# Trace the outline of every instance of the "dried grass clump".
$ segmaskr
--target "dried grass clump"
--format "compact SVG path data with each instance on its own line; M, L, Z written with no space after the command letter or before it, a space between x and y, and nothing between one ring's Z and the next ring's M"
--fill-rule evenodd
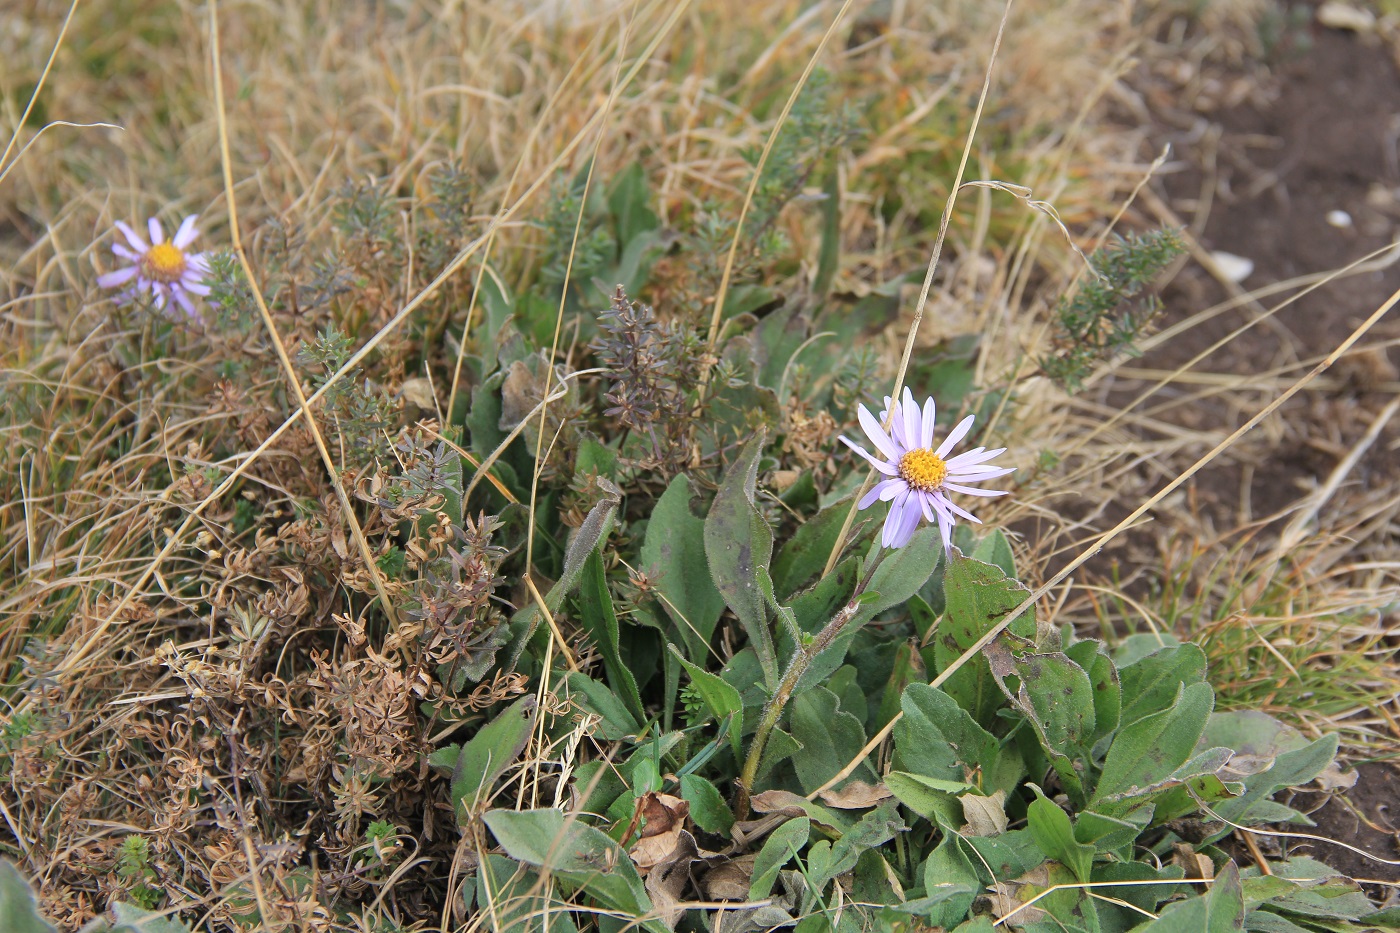
M118 122L122 131L54 127L0 169L3 431L0 472L17 492L0 505L0 658L9 672L0 754L5 844L38 880L47 913L74 928L112 903L156 896L216 928L370 929L448 926L459 921L458 877L480 857L480 839L459 835L447 782L429 772L427 755L529 690L538 671L511 670L506 621L552 583L532 567L536 551L558 560L566 542L535 539L540 511L575 529L619 493L578 452L590 424L577 385L588 363L609 369L610 418L649 438L632 465L655 471L649 490L699 458L675 400L727 364L707 323L754 158L835 10L828 4L607 4L565 17L556 4L448 4L437 8L231 3L219 9L229 152L221 151L203 12L131 1L62 11L35 2L0 39L1 121L14 126L13 89L45 82L24 141L45 121ZM956 166L998 19L982 4L895 5L898 20L863 11L840 30L825 56L834 140L838 104L860 110L864 140L832 159L830 179L779 163L770 214L755 214L740 271L796 295L815 290L823 223L803 202L835 192L843 262L823 288L843 301L890 298L876 350L827 382L799 366L783 374L781 483L809 470L825 488L837 479L828 453L841 424L803 399L814 384L845 402L873 394L907 330L898 279L922 268ZM1044 519L1054 529L1025 548L1038 569L1102 517L1062 518L1063 498L1142 485L1136 469L1204 448L1225 433L1166 431L1146 413L1106 420L1104 398L1069 399L1028 362L1051 343L1051 308L1081 262L1046 216L984 187L961 200L920 345L956 359L962 338L985 335L972 369L992 432L1015 428L1026 451L1069 451L1036 471L996 520ZM1077 232L1108 213L1145 173L1135 134L1095 122L1133 43L1121 4L1023 3L1009 24L973 175L1028 186ZM659 226L683 245L659 258L644 306L620 290L598 342L544 327L529 336L558 353L518 354L505 380L512 410L482 415L483 434L519 431L542 465L537 477L508 477L456 433L484 379L464 357L499 332L488 291L573 282L566 299L599 311L607 304L573 223L588 207L587 168L610 180L637 162L653 184ZM226 154L253 282L227 253L215 263L220 302L192 327L112 306L94 287L112 220L158 212L200 212L209 238L230 241L220 162ZM540 684L540 726L500 791L503 804L562 804L571 771L610 754L596 720ZM1317 620L1357 606L1347 628L1288 629L1299 650L1377 654L1384 646L1351 577L1284 619ZM550 617L540 630L559 668L603 663L575 620ZM741 398L704 456L713 468L749 423ZM274 352L281 341L316 414L308 425ZM464 475L505 490L496 516L477 510ZM1266 595L1239 602L1239 614L1287 602L1265 573ZM1257 672L1237 675L1242 699L1274 683ZM656 584L634 567L635 610ZM254 293L266 299L275 333L255 314ZM1352 726L1368 742L1378 720Z

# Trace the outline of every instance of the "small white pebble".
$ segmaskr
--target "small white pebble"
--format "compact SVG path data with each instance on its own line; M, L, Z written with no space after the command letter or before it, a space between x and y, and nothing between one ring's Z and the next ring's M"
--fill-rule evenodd
M1252 260L1222 251L1214 251L1211 255L1219 269L1226 279L1233 283L1243 282L1254 271L1254 264Z
M1333 227L1345 229L1349 228L1354 224L1351 216L1348 212L1341 210L1332 210L1327 213L1326 218L1327 223Z

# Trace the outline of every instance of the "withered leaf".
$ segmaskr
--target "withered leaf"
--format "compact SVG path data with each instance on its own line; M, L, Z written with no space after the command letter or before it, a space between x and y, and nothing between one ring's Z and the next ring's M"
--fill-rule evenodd
M824 791L818 795L829 806L840 809L862 809L872 807L893 795L882 782L873 785L857 780L849 783L840 789Z

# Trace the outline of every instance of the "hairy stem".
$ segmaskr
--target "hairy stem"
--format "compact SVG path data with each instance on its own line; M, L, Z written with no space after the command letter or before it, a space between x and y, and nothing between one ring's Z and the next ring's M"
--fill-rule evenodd
M886 551L878 550L849 600L813 638L798 645L773 695L765 706L737 784L736 809L740 820L748 817L750 793L769 737L780 720L785 708L802 677L815 659L829 647L859 612L861 599Z

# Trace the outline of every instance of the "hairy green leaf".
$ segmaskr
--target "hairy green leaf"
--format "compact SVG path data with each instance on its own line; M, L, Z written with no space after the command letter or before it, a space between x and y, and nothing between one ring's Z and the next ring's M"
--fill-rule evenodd
M865 743L866 737L860 720L841 708L837 696L824 687L816 686L796 694L791 702L790 732L803 748L792 755L792 762L804 791L811 792L831 778L858 754ZM874 782L878 778L863 760L848 779Z
M749 899L754 900L765 898L769 895L781 869L806 845L810 837L811 821L806 817L797 817L782 824L770 834L756 857L750 882Z
M600 553L596 548L590 554L580 575L580 598L581 622L602 655L608 683L638 722L645 722L647 718L641 701L636 679L621 654L618 622L607 583Z
M483 727L460 749L453 764L451 794L461 822L465 822L489 797L492 784L516 759L528 743L536 718L536 697L531 693L518 699ZM434 755L434 764L440 764L440 753Z
M703 661L718 621L725 607L725 601L705 568L704 521L691 513L689 503L692 496L691 484L686 474L679 474L671 482L651 512L640 557L643 570L659 575L655 584L667 612L675 624L690 661Z
M1245 911L1242 888L1238 868L1230 861L1217 875L1214 882L1204 895L1169 905L1162 912L1159 919L1137 928L1136 933L1182 933L1187 930L1196 933L1234 933L1245 928Z
M1028 828L1038 847L1050 858L1069 868L1079 882L1085 882L1089 880L1095 853L1095 846L1077 841L1069 816L1061 808L1045 797L1038 787L1031 785L1036 794L1036 798L1027 809Z
M34 895L26 881L9 861L0 859L0 929L10 933L56 933L55 928L40 917Z
M1146 788L1167 778L1190 757L1204 729L1214 703L1214 692L1208 684L1196 683L1187 686L1177 685L1177 697L1170 707L1139 719L1119 731L1109 748L1095 794L1096 799L1128 792L1135 788Z
M944 583L946 607L944 618L935 637L935 656L940 672L946 670L968 649L1030 594L1022 584L1007 577L1002 568L969 558L955 558L948 565ZM988 730L996 724L996 710L1004 704L1005 698L993 677L985 655L976 655L961 666L944 682L943 689L971 714L976 722ZM1009 631L1014 635L1029 639L1036 633L1033 607L1010 624Z
M1181 644L1160 649L1118 670L1123 700L1120 716L1120 726L1125 727L1148 715L1154 714L1166 708L1173 702L1182 686L1200 683L1205 681L1206 659L1203 650L1194 644Z
M766 608L758 580L758 569L768 567L773 547L773 534L754 500L758 459L762 454L766 434L761 431L752 438L729 468L712 505L704 527L704 542L711 575L717 589L738 618L756 652L770 690L775 688L779 677L772 636L768 628Z
M708 672L684 659L675 646L670 646L671 650L680 661L707 707L717 720L732 717L728 732L736 761L743 761L742 751L741 729L743 702L738 690L719 676Z

